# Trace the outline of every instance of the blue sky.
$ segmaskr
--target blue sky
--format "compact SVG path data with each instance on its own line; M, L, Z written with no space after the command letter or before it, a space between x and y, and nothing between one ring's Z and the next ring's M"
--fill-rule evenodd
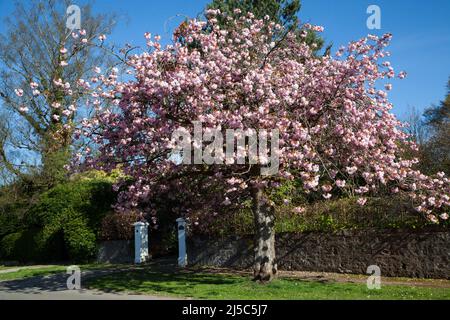
M326 28L323 34L327 42L334 43L333 49L371 33L376 34L391 32L394 36L390 50L392 54L390 60L397 71L406 70L409 76L404 80L397 80L393 82L394 87L390 94L390 99L394 104L394 111L402 120L413 106L420 111L433 103L438 103L446 94L445 86L450 75L450 0L440 0L419 1L415 0L344 0L340 1L328 0L302 0L301 21L322 25ZM94 7L97 12L115 11L120 15L120 22L110 40L122 44L127 42L137 45L143 45L143 33L148 31L154 34L160 34L163 38L170 38L170 31L182 21L184 16L193 17L200 13L209 1L203 0L167 0L163 1L149 0L97 0ZM381 30L368 30L366 24L368 16L366 9L371 3L381 7ZM13 8L12 0L0 0L0 20L10 14ZM85 2L82 0L72 0L74 4Z

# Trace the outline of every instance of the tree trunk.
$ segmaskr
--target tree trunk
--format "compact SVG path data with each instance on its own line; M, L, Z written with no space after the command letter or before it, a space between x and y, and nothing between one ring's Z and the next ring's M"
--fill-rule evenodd
M254 281L269 282L277 275L277 266L275 258L275 235L274 224L275 216L273 207L265 196L263 188L258 187L253 190L252 199L253 197L253 209L255 232L254 246L255 248L254 273Z

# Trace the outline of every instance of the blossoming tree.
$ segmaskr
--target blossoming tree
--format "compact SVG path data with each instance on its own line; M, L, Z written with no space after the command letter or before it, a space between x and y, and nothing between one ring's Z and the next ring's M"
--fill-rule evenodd
M99 169L110 170L119 167L134 181L121 192L116 209L122 211L136 209L151 210L154 195L173 187L184 195L185 214L189 213L189 205L196 203L205 206L230 206L246 197L252 198L255 227L255 248L254 275L256 280L269 281L277 273L274 228L274 207L267 195L268 188L276 188L286 180L300 179L306 193L316 192L329 200L337 191L359 196L359 205L364 205L367 196L381 189L409 193L417 204L417 209L431 220L447 219L449 204L449 179L440 173L434 178L422 174L413 168L417 160L402 158L402 147L415 147L401 129L402 125L389 110L393 107L386 97L392 85L386 83L383 90L377 88L377 82L405 76L403 72L396 74L385 58L388 54L385 49L392 35L369 36L339 49L334 57L316 57L307 45L295 40L295 36L267 18L257 21L251 13L237 19L227 18L228 27L223 29L217 23L218 10L208 10L207 21L193 20L183 24L175 31L173 44L162 47L158 36L146 34L148 51L128 59L129 73L135 77L127 82L119 82L116 77L101 76L104 88L94 92L95 97L114 100L115 108L100 109L93 119L85 121L79 132L99 144L95 152L78 156ZM206 135L208 128L232 129L279 130L279 169L276 175L261 175L261 164L255 164L217 161L212 163L188 164L173 159L174 132L182 128L193 134L193 121L201 121ZM322 31L321 27L305 25L315 31Z
M90 77L93 73L92 69L99 64L106 67L113 63L107 54L97 46L87 44L99 36L105 37L103 33L109 34L114 26L114 15L94 15L89 4L81 6L83 14L83 29L71 31L66 26L65 14L69 1L37 1L32 6L18 1L15 11L11 14L12 20L5 22L5 28L0 34L0 174L5 174L9 181L20 178L40 187L49 187L61 180L64 175L63 165L69 162L73 130L81 114L86 114L86 108L78 108L83 104L84 92L79 91L74 86L76 81L81 78ZM39 183L35 173L31 179L29 174L39 172Z

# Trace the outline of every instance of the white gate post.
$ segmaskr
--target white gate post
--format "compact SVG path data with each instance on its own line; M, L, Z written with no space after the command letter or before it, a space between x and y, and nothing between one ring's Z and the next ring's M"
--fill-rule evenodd
M135 263L138 264L142 263L148 260L149 259L148 242L148 227L149 223L145 222L136 222L135 224L134 222L135 232Z
M186 231L185 233L186 226L186 222L183 218L179 218L175 220L178 224L178 228L177 226L178 232L178 249L179 247L178 266L180 267L185 267L187 264L186 243Z

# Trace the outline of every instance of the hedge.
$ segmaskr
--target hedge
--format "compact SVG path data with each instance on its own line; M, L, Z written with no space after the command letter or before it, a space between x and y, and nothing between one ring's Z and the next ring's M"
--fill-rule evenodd
M102 219L111 212L111 205L116 201L116 194L112 188L113 179L103 173L94 172L87 175L78 176L67 182L60 184L40 195L36 203L21 217L13 213L9 215L16 217L0 228L0 259L17 260L23 262L45 262L70 260L76 262L85 262L95 257L97 240L99 235ZM1 214L0 223L8 220L7 215Z

